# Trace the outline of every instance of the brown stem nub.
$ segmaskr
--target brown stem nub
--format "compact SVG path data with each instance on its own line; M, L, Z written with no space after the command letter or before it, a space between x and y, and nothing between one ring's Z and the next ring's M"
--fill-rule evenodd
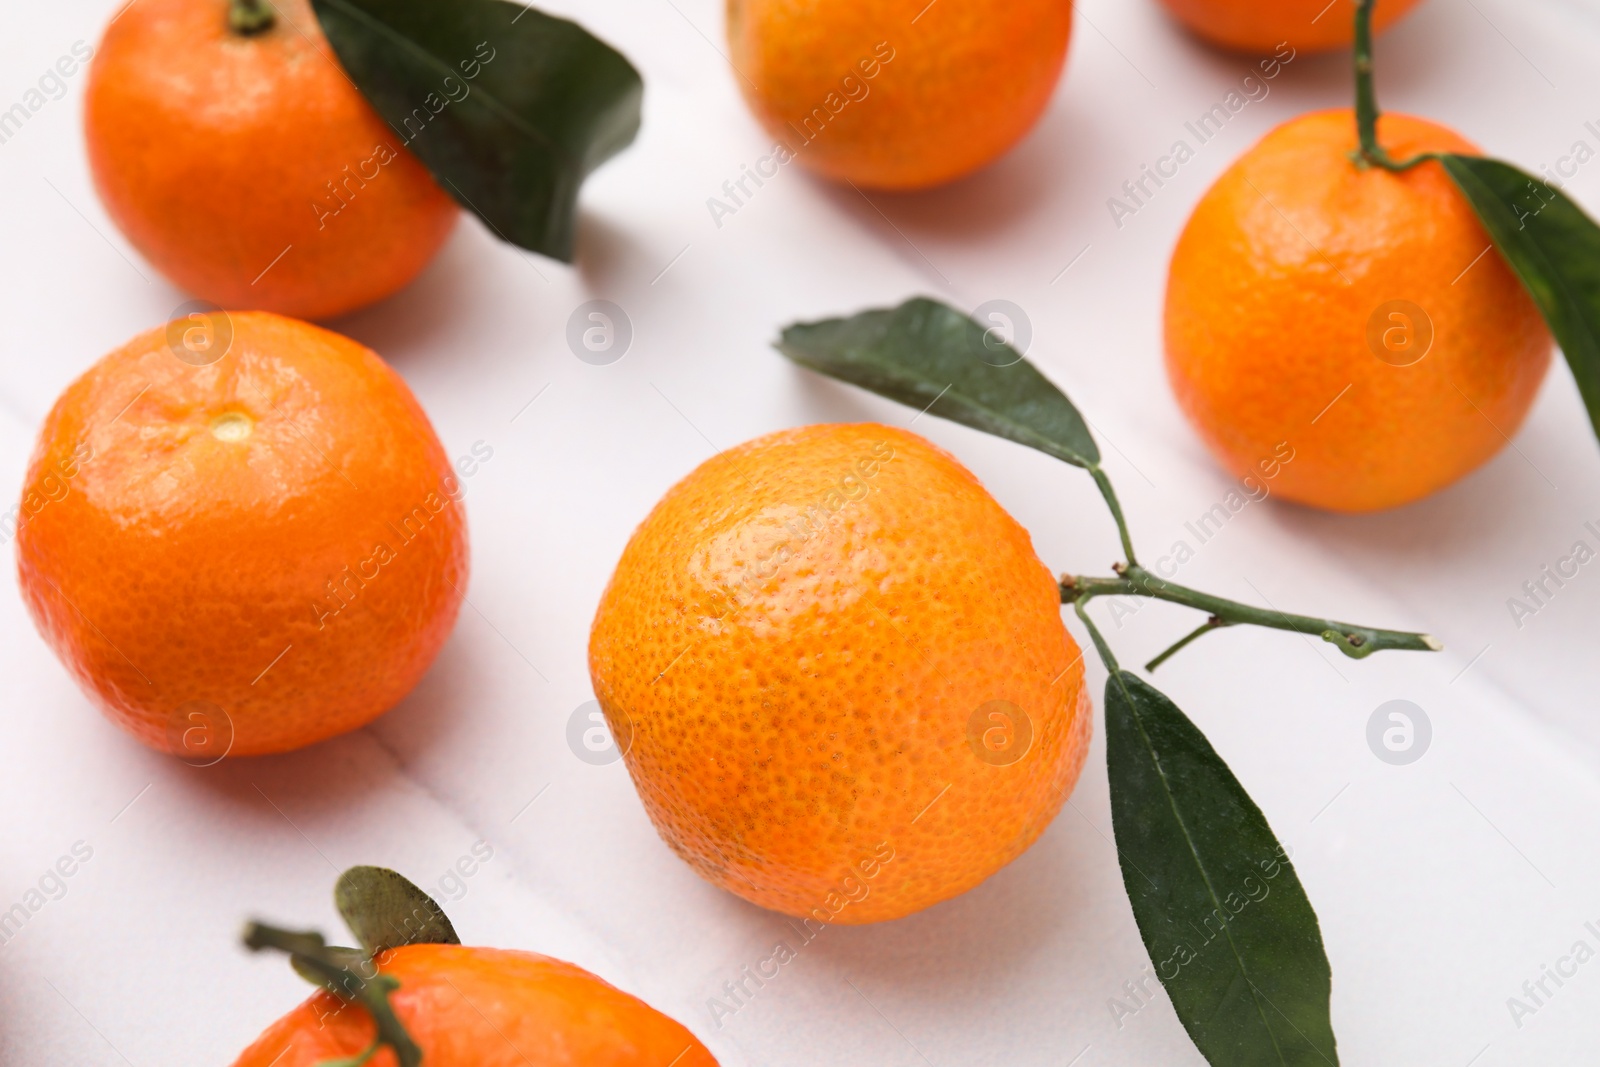
M269 0L230 0L229 25L232 31L243 36L250 36L266 32L276 24L277 14Z

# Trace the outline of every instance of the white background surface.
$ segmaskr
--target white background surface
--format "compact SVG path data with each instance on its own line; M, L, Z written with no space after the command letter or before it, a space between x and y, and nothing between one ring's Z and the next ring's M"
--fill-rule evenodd
M1106 1003L1146 965L1114 860L1100 738L1071 804L1029 854L966 896L896 924L827 930L738 1014L714 1028L706 1000L785 935L778 919L702 883L656 839L620 763L593 768L568 751L566 719L590 694L584 647L595 601L629 533L666 487L717 448L799 422L872 418L904 425L915 414L794 370L767 346L783 323L931 294L966 308L993 297L1016 301L1033 321L1032 355L1095 423L1144 555L1159 554L1229 488L1173 406L1160 364L1159 309L1168 252L1184 217L1211 179L1270 126L1303 110L1349 102L1346 57L1300 57L1119 231L1104 201L1242 78L1247 63L1198 47L1146 0L1084 2L1064 82L1034 136L988 172L935 193L868 200L789 169L718 229L704 200L768 149L720 57L721 5L714 0L555 4L628 53L648 83L643 136L586 187L578 269L519 254L468 221L423 278L400 297L333 325L378 349L410 380L453 456L486 441L495 456L467 486L475 574L458 629L420 689L376 725L306 752L197 770L140 748L94 713L35 634L10 579L0 584L0 910L80 840L94 856L0 953L0 1060L7 1064L223 1064L306 991L280 959L248 956L235 940L246 915L338 929L329 896L336 870L361 861L392 865L429 887L480 838L495 849L458 902L440 894L466 942L541 950L578 961L686 1022L727 1065L1199 1064L1164 997L1116 1025ZM1253 503L1185 567L1182 580L1242 599L1439 634L1445 655L1386 654L1358 664L1294 636L1238 630L1216 635L1163 670L1157 682L1206 729L1287 843L1321 919L1334 973L1333 1015L1344 1063L1454 1066L1593 1062L1600 1029L1600 962L1591 962L1518 1030L1505 1003L1600 919L1600 718L1595 713L1600 572L1592 565L1519 630L1504 603L1600 519L1600 456L1566 369L1558 363L1516 445L1462 484L1408 509L1359 519ZM36 426L71 377L185 300L130 250L95 201L80 142L81 75L0 150L0 485L19 487ZM1432 0L1379 44L1381 101L1430 116L1531 170L1564 154L1600 114L1600 9L1570 0ZM1051 567L1100 572L1116 553L1114 534L1085 477L1042 456L926 417L915 428L958 454L1028 528ZM0 36L0 105L8 105L77 40L96 41L110 2L8 3ZM615 300L633 319L633 348L611 367L580 363L563 339L569 313L591 297ZM1392 768L1367 750L1364 725L1378 703L1413 699L1432 717L1434 744L1419 763ZM1193 625L1180 610L1151 606L1112 635L1130 663ZM1600 161L1568 188L1600 212Z

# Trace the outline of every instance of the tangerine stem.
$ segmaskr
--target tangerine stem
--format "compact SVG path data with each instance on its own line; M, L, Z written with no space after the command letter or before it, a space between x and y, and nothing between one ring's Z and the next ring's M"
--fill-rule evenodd
M391 975L377 974L372 978L363 978L352 967L370 958L357 950L327 945L321 934L310 931L292 931L252 921L246 928L242 942L253 951L272 949L287 953L297 973L345 1001L362 1006L373 1019L376 1029L375 1042L391 1048L400 1067L422 1067L422 1053L396 1015L388 997L400 984ZM342 1062L364 1063L364 1058L353 1061L332 1061L336 1065Z
M1176 642L1150 661L1145 664L1145 671L1152 672L1169 659L1188 645L1211 631L1231 625L1216 615L1211 615L1207 621Z
M1354 64L1356 95L1355 108L1361 160L1369 165L1383 166L1388 162L1387 155L1377 142L1376 127L1379 112L1374 88L1371 24L1372 12L1376 0L1357 0L1355 17Z
M1183 605L1216 616L1225 624L1247 624L1317 636L1339 648L1347 657L1360 659L1382 650L1442 651L1443 645L1431 635L1371 628L1328 619L1284 613L1275 609L1262 609L1165 581L1136 564L1114 566L1116 578L1063 576L1059 587L1063 604L1071 603L1082 617L1081 605L1097 596L1143 596Z
M230 29L243 36L249 36L265 32L274 26L277 15L269 0L230 0L229 19Z
M1436 157L1431 153L1423 153L1403 162L1394 160L1378 142L1376 129L1380 111L1376 101L1371 21L1376 0L1357 0L1355 17L1354 66L1356 97L1355 109L1359 147L1351 155L1359 167L1377 166L1395 173L1400 173Z

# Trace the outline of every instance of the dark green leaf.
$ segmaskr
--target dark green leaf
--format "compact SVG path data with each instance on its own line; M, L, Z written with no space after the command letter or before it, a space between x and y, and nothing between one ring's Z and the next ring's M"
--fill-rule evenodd
M336 882L335 903L346 923L366 951L373 956L389 948L422 943L460 944L459 939L444 912L432 898L404 877L389 869L371 866L358 866L346 870Z
M1600 435L1600 229L1566 194L1506 163L1479 157L1442 154L1439 161L1469 200L1495 244L1534 299L1566 357L1596 431Z
M1331 975L1316 916L1285 853L1256 805L1195 725L1165 696L1132 673L1113 670L1106 689L1107 757L1115 837L1124 881L1142 939L1183 1025L1209 1062L1220 1067L1332 1067L1338 1062L1329 1014Z
M508 242L564 260L572 260L577 196L583 179L595 168L631 143L639 127L643 80L627 59L574 23L503 0L312 0L316 15L351 79L397 133L397 140L418 155L443 186Z
M792 325L784 330L777 347L785 356L804 366L932 414L1023 444L1090 471L1098 467L1101 455L1080 413L1063 393L1013 349L969 317L941 303L917 297L892 310L871 310L851 317Z

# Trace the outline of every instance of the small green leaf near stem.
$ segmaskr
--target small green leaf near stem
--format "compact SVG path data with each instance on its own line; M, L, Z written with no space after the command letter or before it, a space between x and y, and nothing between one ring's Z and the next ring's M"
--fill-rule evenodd
M386 950L420 943L460 944L459 938L440 905L417 886L395 871L375 866L357 866L346 870L338 879L335 889L335 903L347 926L369 956L376 956Z
M1247 605L1168 582L1136 565L1117 565L1117 577L1063 577L1061 584L1062 603L1071 603L1083 618L1082 604L1098 596L1141 596L1175 603L1208 613L1222 621L1216 625L1247 624L1317 636L1339 648L1347 657L1360 659L1382 650L1440 651L1443 645L1430 635L1365 627L1329 619L1292 614ZM1196 632L1182 643L1200 636Z

